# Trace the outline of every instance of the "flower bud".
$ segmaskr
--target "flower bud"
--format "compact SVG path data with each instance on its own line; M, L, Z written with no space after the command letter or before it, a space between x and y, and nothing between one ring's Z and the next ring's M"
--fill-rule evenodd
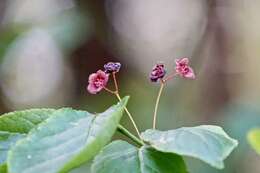
M110 62L104 65L105 71L107 73L111 73L115 72L115 73L119 72L120 68L121 68L121 64L118 62Z
M158 80L163 78L166 74L166 70L164 66L164 64L160 63L159 63L154 66L150 75L150 80L153 82L157 82Z

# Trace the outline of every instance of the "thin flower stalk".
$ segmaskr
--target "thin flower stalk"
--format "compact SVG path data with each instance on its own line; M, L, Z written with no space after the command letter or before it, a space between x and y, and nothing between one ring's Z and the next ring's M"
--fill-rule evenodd
M124 107L125 110L135 129L140 139L141 139L140 131L139 130L133 118L133 117L129 111L128 111L127 107ZM117 81L115 73L111 73L114 75L113 76L114 83L116 90L115 94L119 101L121 101L121 98L119 94L119 90Z
M161 82L161 84L158 94L156 101L154 112L153 121L153 129L156 129L156 125L157 119L158 109L161 96L165 85L165 83L162 79Z

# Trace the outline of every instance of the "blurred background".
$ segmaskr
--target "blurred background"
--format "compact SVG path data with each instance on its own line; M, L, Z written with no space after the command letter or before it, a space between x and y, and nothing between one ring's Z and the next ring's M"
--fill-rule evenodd
M182 57L190 57L198 79L194 81L179 79L170 81L164 93L160 105L158 127L163 130L187 126L193 126L203 124L221 125L233 137L239 140L240 145L226 161L226 168L220 171L213 169L201 162L189 158L185 158L191 173L260 173L260 159L246 142L246 134L249 129L260 125L260 50L260 0L161 0L65 0L0 0L0 113L37 107L38 108L49 107L58 108L67 106L94 112L101 112L118 100L106 92L95 95L87 94L86 87L89 74L103 67L103 64L109 61L120 61L123 66L119 76L121 95L131 95L129 107L140 129L151 128L153 109L159 86L149 81L149 74L153 65L159 61L165 63L169 72L174 69L174 59ZM126 115L121 122L134 132L129 120ZM116 138L121 137L118 133Z

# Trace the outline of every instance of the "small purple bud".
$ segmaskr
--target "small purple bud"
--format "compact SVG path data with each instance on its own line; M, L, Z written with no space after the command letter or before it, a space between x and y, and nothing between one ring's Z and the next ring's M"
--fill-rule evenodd
M117 62L110 62L104 65L105 71L107 73L111 73L115 72L115 73L119 72L119 71L121 67L121 63Z
M166 72L166 70L164 66L164 64L160 63L159 63L154 66L150 75L150 79L152 82L156 82L160 79L161 79L165 76Z

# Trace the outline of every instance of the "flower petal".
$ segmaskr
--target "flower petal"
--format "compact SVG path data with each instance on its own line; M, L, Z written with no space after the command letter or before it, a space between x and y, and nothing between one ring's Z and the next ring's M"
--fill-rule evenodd
M91 75L90 73L89 79L89 83L94 82L97 76L97 74L96 73L92 73Z
M92 94L97 94L98 90L97 89L93 84L89 84L87 88L88 92Z
M189 63L189 59L187 58L179 58L181 59L176 59L175 62L177 66L180 65L188 65Z
M189 79L195 79L196 77L194 72L192 68L190 67L188 67L189 71L185 74L182 76Z

